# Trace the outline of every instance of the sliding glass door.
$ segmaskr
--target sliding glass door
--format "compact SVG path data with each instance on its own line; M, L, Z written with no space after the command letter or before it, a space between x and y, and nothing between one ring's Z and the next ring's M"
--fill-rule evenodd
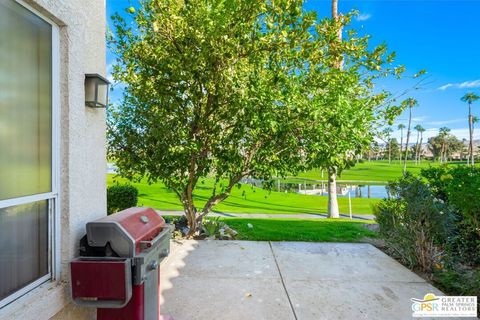
M55 167L53 138L54 134L52 80L52 25L14 0L0 0L0 307L27 291L34 285L50 279L52 266L52 222L53 210L57 198L54 180Z

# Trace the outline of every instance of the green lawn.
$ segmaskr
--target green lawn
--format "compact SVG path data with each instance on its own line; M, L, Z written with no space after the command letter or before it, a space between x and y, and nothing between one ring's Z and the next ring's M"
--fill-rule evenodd
M239 232L237 239L243 240L266 241L316 241L339 242L355 242L367 237L376 237L376 233L367 229L363 226L364 222L351 221L347 219L330 220L324 219L313 220L291 219L256 219L234 218L224 218L220 219ZM253 228L247 226L250 222Z
M232 195L214 208L213 212L286 214L313 213L326 213L327 205L327 196L312 196L290 193L268 191L248 185L243 185L239 188L234 188ZM398 161L394 161L390 164L385 160L357 163L353 168L344 171L339 179L345 181L369 181L379 183L384 183L400 177L403 171L403 165ZM166 188L161 182L150 185L145 180L139 183L131 183L139 189L139 205L152 207L161 210L183 210L182 206L174 193ZM352 210L354 214L371 214L373 205L380 199L352 198ZM194 197L199 207L205 203L210 195L213 179L205 178L203 183L199 183L194 193ZM306 179L318 180L322 179L320 170L313 170L305 173L300 173L297 178L288 178L290 182ZM421 165L416 165L411 161L407 165L408 170L414 173L419 173L420 169L439 164L427 161L423 161ZM339 197L338 200L341 213L348 213L348 199ZM114 180L120 183L129 183L125 179L117 178L110 173L107 177L108 185L114 184ZM454 166L459 163L450 163Z
M292 193L274 192L269 192L260 188L253 187L249 185L242 185L241 188L234 188L231 196L214 208L213 212L249 213L288 214L313 213L326 213L327 205L327 197L323 196L311 196ZM147 206L162 210L183 210L183 209L175 194L169 190L161 183L157 183L150 185L145 181L138 183L131 183L139 189L139 206ZM373 204L379 201L379 199L352 198L352 211L356 214L371 214ZM210 192L213 181L212 179L205 179L203 184L199 184L194 193L195 200L201 205L205 203ZM348 198L338 198L340 211L342 213L348 213ZM115 180L120 183L127 183L128 181L110 174L106 176L108 185L113 185Z
M366 161L357 164L353 167L344 171L338 179L344 181L364 181L384 183L401 177L403 173L403 162L401 163L397 160L392 161L390 165L387 160L372 161L370 162ZM427 168L430 166L437 166L441 165L437 162L427 161L423 160L420 165L416 165L413 161L407 161L407 170L415 174L418 174L422 168ZM322 176L321 170L318 169L298 174L297 178L303 178L315 180L322 180L327 179L326 173ZM460 162L452 162L448 165L458 165Z

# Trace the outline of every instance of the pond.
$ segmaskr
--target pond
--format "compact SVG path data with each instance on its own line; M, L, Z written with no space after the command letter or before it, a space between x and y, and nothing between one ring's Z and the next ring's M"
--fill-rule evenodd
M302 194L316 196L324 196L328 195L328 185L326 181L321 181L303 180L293 181L290 178L288 182L278 179L276 179L272 187L272 191ZM355 183L337 183L337 196L340 197L363 198L387 198L388 194L386 189L386 185L374 184L365 184ZM243 183L251 184L257 187L263 188L263 183L261 180L251 179L244 179Z

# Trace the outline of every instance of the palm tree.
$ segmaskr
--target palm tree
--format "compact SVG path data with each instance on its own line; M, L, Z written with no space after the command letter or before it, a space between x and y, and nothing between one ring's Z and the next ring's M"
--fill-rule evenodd
M403 129L405 129L405 125L404 124L400 124L399 123L398 128L401 132L401 136L400 149L400 163L402 160L403 144Z
M441 163L445 162L446 158L447 150L447 140L449 133L451 130L450 128L446 127L441 127L439 130L439 135L441 138L441 142L440 161Z
M415 147L415 164L417 164L418 157L418 153L419 147L418 149L419 143L420 133L421 125L417 124L414 128L417 132L417 137Z
M406 107L408 107L409 111L409 118L407 130L406 145L405 149L404 166L403 173L406 174L407 163L408 153L408 148L409 140L411 132L411 126L412 112L412 108L418 106L418 101L412 98L407 98L402 104Z
M424 132L427 130L420 125L416 126L419 127L417 130L420 134L420 140L418 148L418 163L421 163L422 144L423 140L423 132Z
M471 105L480 98L479 96L473 93L466 93L461 99L461 101L465 102L468 104L469 110L469 137L470 141L469 142L469 147L470 163L473 167L474 163L473 140L473 118L471 110Z
M480 118L476 116L473 116L472 119L472 138L474 134L474 126L476 122L477 124L480 120ZM473 149L473 141L472 143L472 151Z

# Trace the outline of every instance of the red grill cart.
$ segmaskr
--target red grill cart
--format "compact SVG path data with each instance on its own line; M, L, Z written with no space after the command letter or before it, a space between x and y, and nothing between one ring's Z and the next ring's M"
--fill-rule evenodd
M87 233L80 243L80 257L71 262L71 273L72 295L74 302L80 305L97 308L97 320L123 319L127 320L156 320L163 319L160 315L160 271L159 264L169 253L171 233L171 227L165 223L164 219L151 208L131 208L88 223L86 227Z

